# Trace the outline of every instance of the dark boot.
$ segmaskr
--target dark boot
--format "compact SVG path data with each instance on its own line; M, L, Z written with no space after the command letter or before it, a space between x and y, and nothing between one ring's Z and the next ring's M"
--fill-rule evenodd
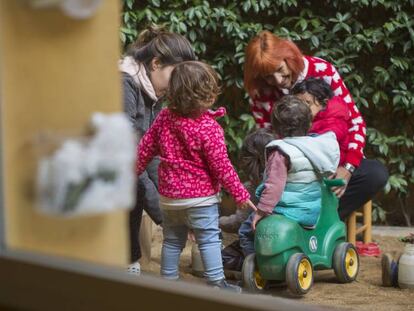
M231 291L236 293L240 293L242 292L242 288L236 285L229 284L225 279L220 279L222 280L212 281L208 281L207 284L215 288Z
M398 261L395 261L392 255L388 253L385 253L382 257L381 263L382 269L382 280L383 286L388 287L398 287Z

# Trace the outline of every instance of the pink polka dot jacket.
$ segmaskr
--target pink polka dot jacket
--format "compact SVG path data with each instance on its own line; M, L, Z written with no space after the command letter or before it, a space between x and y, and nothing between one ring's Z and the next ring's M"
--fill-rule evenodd
M243 203L250 198L248 191L243 186L228 157L223 130L214 118L225 115L225 108L220 108L216 111L207 111L195 119L180 116L165 108L160 113L151 127L142 138L138 147L137 172L139 176L145 169L148 163L156 156L160 155L159 176L159 194L169 198L178 199L197 198L217 194L222 186L231 194L237 203Z

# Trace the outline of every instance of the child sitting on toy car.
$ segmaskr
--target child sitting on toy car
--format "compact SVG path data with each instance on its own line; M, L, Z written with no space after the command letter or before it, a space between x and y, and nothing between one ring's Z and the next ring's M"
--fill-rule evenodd
M283 97L274 107L272 111L272 127L278 138L264 143L261 147L266 159L266 166L262 185L257 189L257 194L260 198L257 207L257 212L252 213L242 225L239 230L240 244L245 256L254 253L254 231L257 223L264 217L273 213L281 214L305 226L314 226L318 219L321 207L321 191L320 184L321 178L333 175L337 168L340 156L339 146L334 132L328 132L321 135L306 136L311 126L312 114L309 106L297 97L288 95ZM259 139L263 141L259 135L264 135L259 131L257 135L253 134L246 139L245 144L251 144Z
M309 133L316 134L322 134L329 131L334 132L340 148L340 160L339 165L345 166L348 149L349 137L352 132L348 132L349 112L347 103L340 96L335 96L328 83L322 79L310 77L296 84L291 93L304 101L309 107L312 113L312 124ZM254 190L261 182L264 169L264 156L263 147L269 142L274 139L270 129L261 129L247 136L240 152L241 163L241 167L249 179L249 183ZM226 232L237 232L240 226L252 211L246 210L239 210L233 215L220 217L220 228ZM333 188L334 193L340 196L346 188L341 186Z

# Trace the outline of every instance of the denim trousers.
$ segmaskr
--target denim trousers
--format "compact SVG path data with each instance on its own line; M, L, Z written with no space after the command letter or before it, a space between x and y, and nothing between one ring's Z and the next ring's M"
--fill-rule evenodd
M250 253L255 253L254 242L254 232L252 228L252 224L253 218L255 214L253 211L248 217L241 225L238 232L240 242L240 246L242 249L243 253L246 258Z
M194 207L181 210L163 210L163 234L164 238L163 242L161 258L161 276L167 279L175 280L179 278L179 261L180 255L185 246L189 229L193 230L200 252L205 271L204 276L209 281L215 281L224 279L224 275L221 252L221 246L220 231L218 225L219 212L218 211L218 204L201 207Z

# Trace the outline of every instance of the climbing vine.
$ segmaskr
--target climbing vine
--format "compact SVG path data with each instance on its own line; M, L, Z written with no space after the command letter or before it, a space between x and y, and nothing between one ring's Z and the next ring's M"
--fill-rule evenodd
M164 24L172 31L184 34L191 42L199 58L213 65L222 78L223 92L218 103L227 107L229 115L222 120L230 153L235 160L244 137L254 127L242 81L244 57L244 49L248 41L261 30L266 29L278 35L295 41L304 53L321 57L334 64L342 75L368 125L366 155L381 161L389 168L390 177L385 190L389 199L383 199L377 202L374 216L379 220L386 221L386 215L393 215L393 221L411 224L414 212L410 191L414 184L414 87L414 0L327 0L321 1L271 0L228 0L214 1L192 0L149 0L145 1L123 0L124 8L122 16L123 24L120 32L121 40L125 46L134 40L140 30L150 23Z

